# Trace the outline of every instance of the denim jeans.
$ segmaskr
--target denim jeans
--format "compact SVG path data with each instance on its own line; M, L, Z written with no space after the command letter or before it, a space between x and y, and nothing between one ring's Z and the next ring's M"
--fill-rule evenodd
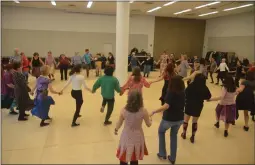
M26 80L27 83L28 81L28 74L29 76L28 71L23 71L23 75L25 76Z
M158 130L159 140L159 155L162 156L167 156L166 149L165 138L165 134L168 129L171 128L170 137L170 151L171 149L170 159L171 161L175 161L176 160L177 146L177 137L178 131L183 122L183 121L170 122L170 121L161 120L161 122Z
M144 65L144 74L149 74L151 70L151 65Z

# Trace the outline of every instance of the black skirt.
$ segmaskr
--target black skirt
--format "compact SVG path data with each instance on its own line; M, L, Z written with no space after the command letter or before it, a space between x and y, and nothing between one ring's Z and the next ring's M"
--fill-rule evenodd
M200 117L203 107L203 105L197 105L193 104L195 105L187 104L185 106L185 114L186 114L193 117Z
M253 107L255 106L254 99L254 95L252 89L251 89L247 87L245 87L245 88L242 92L237 95L236 100L236 104L237 110L243 110L254 111L255 108Z

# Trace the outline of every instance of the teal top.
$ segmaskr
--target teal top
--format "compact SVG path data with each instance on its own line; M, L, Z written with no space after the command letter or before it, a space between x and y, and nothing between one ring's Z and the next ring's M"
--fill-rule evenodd
M87 52L84 56L84 59L86 64L90 64L91 62L91 55L88 53Z
M109 76L103 75L105 76L100 77L95 83L92 90L93 93L99 88L101 87L101 96L102 94L103 98L108 99L113 99L114 97L114 91L118 92L119 94L121 90L120 87L119 82L117 78L113 76Z

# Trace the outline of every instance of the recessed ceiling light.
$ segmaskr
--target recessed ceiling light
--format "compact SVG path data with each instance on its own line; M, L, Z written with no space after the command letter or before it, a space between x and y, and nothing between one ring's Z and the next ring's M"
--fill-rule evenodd
M241 8L252 6L254 4L246 4L248 5L244 5L236 7L225 9L222 11L229 11Z
M93 3L92 1L89 1L87 5L87 8L91 8L91 7Z
M56 2L53 0L51 0L51 4L54 6L56 6Z
M162 7L158 7L154 8L146 12L152 12L157 10L161 8Z
M20 3L18 0L14 0L15 3Z
M168 6L173 4L179 0L175 0L170 2L169 2L163 5L164 6Z
M205 16L215 14L219 12L217 11L208 13L202 14L198 15L200 16Z
M174 15L176 15L187 12L191 11L191 9L186 9L188 10L184 10L179 12L174 13Z
M197 9L209 6L220 3L219 1L215 2L214 2L203 5L195 7L195 9Z

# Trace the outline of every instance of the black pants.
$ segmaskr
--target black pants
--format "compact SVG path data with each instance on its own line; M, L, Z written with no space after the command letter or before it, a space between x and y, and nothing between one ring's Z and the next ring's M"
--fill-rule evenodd
M18 119L23 119L25 116L25 108L20 106L19 109L19 115Z
M132 161L131 160L130 165L138 165L138 161ZM128 163L120 161L120 165L128 165Z
M61 79L62 81L65 77L65 80L67 80L67 76L68 66L61 66L60 69ZM64 74L64 75L63 76L63 74Z
M217 82L218 84L220 79L223 85L224 81L224 80L226 76L226 71L220 71L218 74L217 78Z
M113 97L113 99L109 99L103 98L102 106L105 107L107 103L107 113L105 118L105 122L109 121L110 118L114 108L114 104L115 100Z
M73 122L74 124L79 116L81 107L83 103L82 91L80 90L72 90L71 92L71 96L75 99L76 103L76 110L73 118Z
M209 71L211 72L209 72L211 80L214 84L213 76L213 72Z

